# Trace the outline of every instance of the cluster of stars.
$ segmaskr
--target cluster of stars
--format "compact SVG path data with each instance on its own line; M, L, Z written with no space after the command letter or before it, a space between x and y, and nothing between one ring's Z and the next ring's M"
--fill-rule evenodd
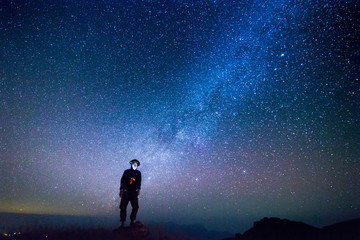
M0 179L0 211L55 214L117 216L120 178L130 159L139 158L144 179L140 202L139 218L146 220L200 223L211 229L239 232L251 226L253 221L266 216L284 217L320 226L360 216L360 204L359 97L359 37L355 17L358 1L308 1L296 2L280 0L276 1L177 1L165 3L156 1L126 2L119 1L46 3L34 1L21 3L9 1L0 6L0 43Z

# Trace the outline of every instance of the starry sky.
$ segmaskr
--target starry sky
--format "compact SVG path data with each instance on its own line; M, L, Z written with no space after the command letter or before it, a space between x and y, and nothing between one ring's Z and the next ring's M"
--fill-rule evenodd
M266 217L279 217L319 226L360 217L360 48L359 19L354 16L359 13L359 1L319 1L261 0L225 1L146 1L14 1L4 0L0 6L0 212L103 216L118 216L120 178L124 170L130 167L129 159L140 159L143 178L138 219L142 221L170 221L182 224L200 223L209 229L238 232L251 227L253 221Z

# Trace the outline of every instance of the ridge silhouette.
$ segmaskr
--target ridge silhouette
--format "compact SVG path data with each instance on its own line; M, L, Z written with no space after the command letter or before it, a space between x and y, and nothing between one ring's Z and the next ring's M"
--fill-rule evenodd
M264 218L260 221L254 222L253 227L242 234L238 233L233 237L223 239L226 240L285 240L289 239L296 240L346 240L360 240L360 219L355 219L319 228L311 226L301 222L291 221L287 219L282 219L273 217L271 218Z

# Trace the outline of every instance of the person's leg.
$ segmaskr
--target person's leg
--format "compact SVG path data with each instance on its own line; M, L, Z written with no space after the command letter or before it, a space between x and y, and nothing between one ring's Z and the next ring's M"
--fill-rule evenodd
M132 223L136 220L136 216L139 208L138 199L138 197L137 192L133 192L131 193L130 202L132 207L132 211L130 217L130 219Z
M129 202L129 194L126 192L125 191L121 199L120 208L120 220L122 223L122 227L123 225L123 224L126 220L126 212L127 206Z

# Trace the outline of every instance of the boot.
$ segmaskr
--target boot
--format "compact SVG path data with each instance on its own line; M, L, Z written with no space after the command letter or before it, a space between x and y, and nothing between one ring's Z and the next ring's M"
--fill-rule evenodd
M135 225L135 220L131 220L130 225L132 227L136 226Z

